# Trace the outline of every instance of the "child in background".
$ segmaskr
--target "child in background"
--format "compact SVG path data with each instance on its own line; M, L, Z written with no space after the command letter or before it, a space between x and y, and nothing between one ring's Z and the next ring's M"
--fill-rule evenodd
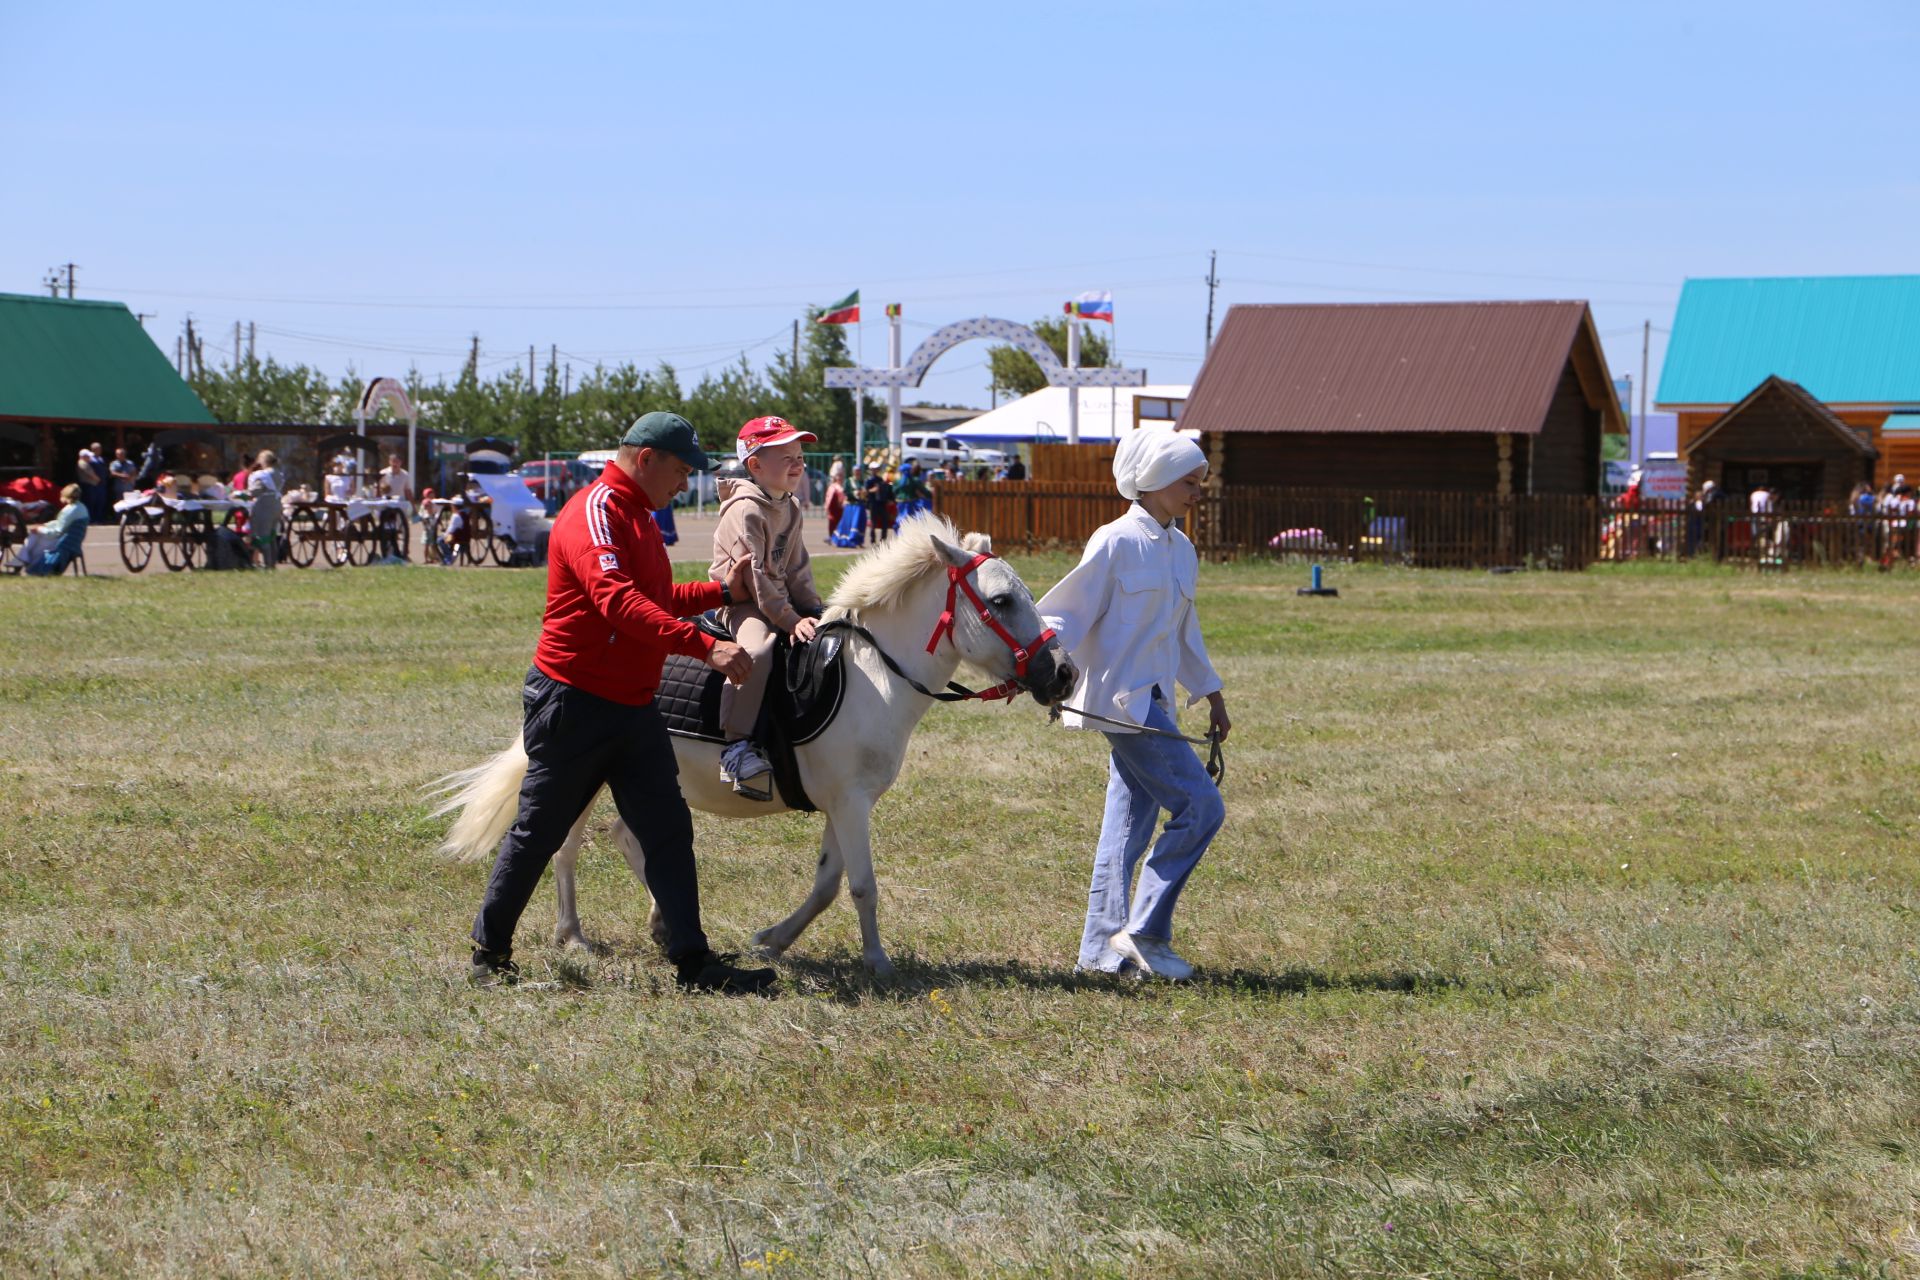
M723 684L720 709L721 728L728 741L721 760L721 775L737 794L756 800L772 799L771 767L751 739L764 696L776 633L789 633L797 643L810 642L824 607L814 585L802 531L803 514L794 493L806 478L801 446L818 438L777 416L752 419L742 427L735 446L748 478L720 480L717 491L721 504L709 577L724 582L737 561L750 558L754 566L752 599L730 601L721 612L736 642L751 655L754 669L743 685Z

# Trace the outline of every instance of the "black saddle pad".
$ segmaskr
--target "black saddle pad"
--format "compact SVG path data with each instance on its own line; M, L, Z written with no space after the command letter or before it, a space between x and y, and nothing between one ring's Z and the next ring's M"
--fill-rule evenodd
M777 638L770 657L773 665L755 736L770 762L781 798L790 809L815 811L800 780L793 749L816 738L832 721L844 699L845 683L841 656L843 636L832 632L804 645L792 645L784 634ZM655 701L671 734L717 743L726 741L718 723L722 675L699 660L672 653L666 659ZM717 627L702 627L718 635Z

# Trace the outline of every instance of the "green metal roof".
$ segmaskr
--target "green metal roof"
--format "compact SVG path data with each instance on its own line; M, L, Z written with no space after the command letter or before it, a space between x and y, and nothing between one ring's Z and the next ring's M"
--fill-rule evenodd
M0 417L36 419L209 424L216 421L123 303L0 293Z
M1683 287L1656 398L1661 407L1735 404L1771 374L1796 382L1825 404L1920 404L1920 276L1840 276L1828 277L1692 279Z

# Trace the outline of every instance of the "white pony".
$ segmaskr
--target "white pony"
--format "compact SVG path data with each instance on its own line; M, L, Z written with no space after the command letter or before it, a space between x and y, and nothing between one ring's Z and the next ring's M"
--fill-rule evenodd
M795 753L807 796L827 816L815 881L805 901L786 919L753 935L753 944L772 957L784 953L837 894L843 870L860 920L864 965L877 976L893 972L879 935L870 825L872 808L897 778L911 732L964 662L1049 704L1070 693L1076 673L1037 613L1030 591L1010 566L993 556L985 535L960 536L949 522L932 515L908 520L890 541L859 556L833 593L823 622L843 620L865 630L845 638L846 692L838 714L827 728ZM449 799L435 813L460 811L442 850L468 860L493 851L515 818L527 758L519 740L489 761L441 780ZM746 800L719 779L720 744L676 736L673 740L683 792L692 808L730 818L751 818L787 811L782 803ZM589 947L576 907L574 871L588 815L584 810L553 860L558 901L557 944ZM622 821L615 820L614 839L644 889L643 848ZM663 923L654 905L649 922L655 941L664 941Z

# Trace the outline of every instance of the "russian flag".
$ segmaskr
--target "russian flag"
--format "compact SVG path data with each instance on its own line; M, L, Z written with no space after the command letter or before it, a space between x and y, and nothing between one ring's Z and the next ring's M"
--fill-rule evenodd
M1113 323L1113 306L1111 290L1085 292L1077 296L1068 306L1068 314L1087 320L1100 320Z

